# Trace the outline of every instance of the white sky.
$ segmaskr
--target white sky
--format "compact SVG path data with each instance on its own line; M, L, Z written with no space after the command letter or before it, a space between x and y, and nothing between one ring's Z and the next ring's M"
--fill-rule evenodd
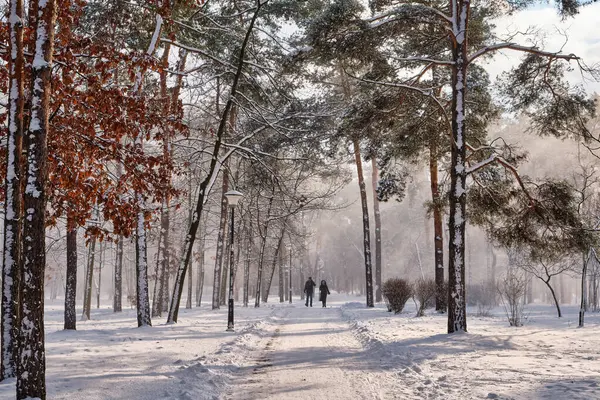
M529 26L539 30L544 36L544 49L550 51L557 51L563 48L563 52L568 54L573 53L582 58L589 67L597 62L600 66L600 2L582 9L579 15L562 22L557 14L556 9L551 6L547 6L530 9L498 20L496 32L499 37L503 37L510 32L525 32ZM519 62L520 54L514 51L505 51L499 53L485 66L493 79L503 71ZM596 82L584 81L576 63L572 62L575 71L571 72L569 76L570 81L574 83L583 83L589 93L594 92L600 93L600 83ZM514 40L519 43L525 45L532 44L526 37L520 36ZM558 31L566 32L567 38L562 34Z

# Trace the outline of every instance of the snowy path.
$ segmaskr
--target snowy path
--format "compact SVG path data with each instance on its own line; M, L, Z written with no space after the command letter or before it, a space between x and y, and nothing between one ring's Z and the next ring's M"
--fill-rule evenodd
M358 339L354 335L350 325L343 319L340 308L324 308L318 307L308 308L298 305L297 307L281 309L279 323L269 326L257 351L250 354L247 363L239 370L225 399L238 400L261 399L295 399L318 398L361 399L377 399L392 398L385 394L386 388L381 385L388 381L377 360L373 360Z

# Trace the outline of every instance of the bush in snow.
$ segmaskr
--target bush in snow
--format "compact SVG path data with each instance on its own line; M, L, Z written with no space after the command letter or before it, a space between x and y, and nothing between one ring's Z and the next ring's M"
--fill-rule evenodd
M392 311L396 314L400 313L403 309L407 301L412 297L413 291L412 285L408 281L397 278L391 278L384 283L382 289L383 296L386 302L389 311Z
M523 326L523 320L527 286L529 281L529 278L525 272L511 268L509 269L502 278L498 281L497 290L499 294L501 302L505 310L510 326Z
M414 286L414 291L413 295L416 302L418 302L417 317L424 316L425 309L435 306L436 286L434 279L419 279Z

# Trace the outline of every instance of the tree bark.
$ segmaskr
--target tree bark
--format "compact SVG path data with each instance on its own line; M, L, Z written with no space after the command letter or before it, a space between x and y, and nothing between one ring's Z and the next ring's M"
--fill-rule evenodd
M100 302L101 282L101 278L102 274L101 274L103 267L104 256L105 246L103 242L101 242L100 245L100 254L98 266L98 283L96 287L97 291L97 309L101 308L100 307Z
M45 234L46 218L46 184L48 177L47 158L48 112L51 90L51 80L55 23L56 17L55 0L48 0L37 4L37 17L35 29L36 46L32 64L32 91L31 114L28 132L26 163L26 184L23 209L27 210L23 223L23 236L24 240L23 265L21 280L21 301L19 305L20 328L19 359L17 363L17 399L38 398L45 400L46 396L45 373L44 302L44 281L46 261Z
M448 305L448 333L467 331L465 285L465 229L466 207L466 169L465 165L466 151L465 100L466 77L467 71L467 41L466 37L470 0L453 0L454 7L453 14L453 20L455 24L454 39L452 53L454 64L452 70L452 137L450 173L451 177L449 204L449 228L450 232L449 253L449 282Z
M77 276L77 228L76 223L72 217L67 216L67 265L66 274L65 297L64 324L64 330L76 330L76 298Z
M266 245L268 236L268 232L270 215L274 198L275 187L273 186L268 205L266 218L264 224L264 230L261 234L260 229L261 220L258 221L258 227L259 233L261 237L261 247L259 253L257 276L256 291L255 304L255 308L260 307L261 295L262 278L263 266L266 249ZM258 219L260 214L257 213Z
M357 170L360 193L362 209L363 230L364 242L364 255L366 284L366 303L367 307L374 307L372 271L371 254L370 238L369 217L366 190L366 186L362 166L362 162L359 144L357 139L353 139L354 153Z
M267 276L267 281L263 291L263 302L267 303L270 290L275 270L277 265L278 257L280 253L284 235L285 233L285 221L284 221L274 253L270 273L268 277Z
M216 249L213 288L213 296L212 309L219 309L221 304L220 299L221 294L222 276L223 254L224 252L228 213L227 206L227 200L224 195L228 190L229 174L224 170L222 180L222 189L219 230L217 238L217 245Z
M583 263L582 268L581 291L581 301L579 314L578 325L580 328L584 327L584 322L585 312L587 309L587 284L586 280L587 276L587 268L588 264L587 260L593 256L591 250L587 259L585 254L582 255Z
M280 303L283 303L286 299L286 290L285 281L284 274L285 276L284 265L284 256L283 251L280 251L279 254L280 255L279 260L278 274L279 274L278 278L279 296Z
M191 266L188 270L188 294L186 304L186 309L191 309L192 307L193 287L193 269Z
M378 169L375 157L372 157L371 161L372 165L372 176L373 198L373 203L375 226L375 301L378 303L382 301L382 293L381 289L382 285L382 265L381 222L381 218L377 193L378 179Z
M122 235L119 235L116 246L116 257L114 273L114 285L113 308L113 312L122 312L122 277L123 255L123 241L124 239Z
M86 267L83 308L82 320L89 320L91 317L91 299L92 295L93 275L94 265L95 261L95 257L96 237L94 236L91 240L89 245L88 256L88 262Z
M18 351L17 345L19 330L19 312L18 308L19 300L20 276L22 265L22 237L21 222L23 206L22 191L21 185L23 173L22 166L24 90L23 23L24 16L23 7L23 0L10 0L9 7L9 78L7 153L7 166L5 179L4 226L4 237L2 275L2 296L0 344L1 349L0 370L0 381L16 376L16 363Z
M443 231L441 203L439 189L438 166L438 159L437 142L434 140L430 140L430 156L429 160L430 174L430 183L433 206L434 238L434 256L435 272L436 296L435 303L436 311L441 312L446 312L446 305L444 289L444 275L443 242Z
M543 280L543 281L546 285L550 291L555 304L558 316L560 319L562 316L562 314L560 306L559 301L556 294L554 289L553 288L550 284L550 280L548 277L548 280Z

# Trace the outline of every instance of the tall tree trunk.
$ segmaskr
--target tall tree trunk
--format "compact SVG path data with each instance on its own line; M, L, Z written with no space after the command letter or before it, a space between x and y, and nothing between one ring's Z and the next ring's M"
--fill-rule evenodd
M441 201L439 190L438 167L438 159L437 142L434 140L430 140L430 156L429 160L430 174L430 182L433 207L434 237L434 254L435 272L436 296L436 311L441 312L446 312L446 302L445 298L447 295L444 291L444 270L443 247L443 233Z
M229 238L229 229L226 229L226 235L228 235L224 237L225 242L224 257L221 270L222 270L221 276L220 297L220 305L227 305L228 282L229 276L230 261L228 256L231 251L231 244Z
M113 312L122 312L122 278L123 256L123 243L124 239L122 235L119 235L116 245L116 258L114 272L114 285L113 308Z
M148 289L147 266L147 245L144 213L140 212L137 217L136 244L136 303L138 327L145 326L151 326L151 319ZM141 194L138 194L138 197L141 201Z
M275 270L277 265L278 257L280 257L282 242L283 244L283 238L285 234L285 228L286 222L284 219L283 224L280 232L279 237L274 253L271 266L270 273L267 277L267 281L263 293L263 302L267 303L270 290Z
M161 283L163 282L162 276L163 270L162 271L163 262L162 264L163 250L163 241L164 213L165 203L163 202L162 204L160 222L160 228L158 232L158 240L156 256L155 273L155 280L153 292L153 298L152 303L151 314L152 318L161 316L161 308L162 300L161 293L159 293L161 287Z
M287 296L285 295L286 291L285 282L285 278L284 255L283 251L280 251L279 254L280 255L279 260L278 272L279 276L278 277L279 297L280 303L283 303L286 299Z
M378 169L375 157L372 157L372 176L373 198L373 204L375 224L375 295L375 299L378 303L382 301L382 263L381 222L381 218L377 193L378 177Z
M560 306L560 302L553 287L550 284L550 278L546 279L548 280L542 280L546 285L550 291L554 302L555 304L558 316L560 319L562 316L562 314Z
M449 254L449 282L448 305L448 333L467 331L465 286L465 230L466 208L466 174L465 161L466 153L465 94L467 67L467 41L466 37L470 0L453 0L454 9L452 18L455 23L455 38L452 50L454 64L452 70L452 137L450 174L451 178L449 202L449 225L450 231Z
M272 205L273 205L275 187L273 185L271 194L269 199L266 218L264 224L264 230L261 234L260 226L261 222L258 212L256 217L259 217L258 226L259 233L261 237L261 246L260 248L257 268L257 278L256 289L255 304L255 308L260 307L261 295L262 276L264 260L266 251L266 247L268 235L269 222L271 214Z
M198 245L198 252L199 256L198 263L197 284L196 289L196 306L200 308L202 298L204 282L204 273L205 275L204 266L204 259L205 255L204 250L204 242L203 231L200 234L200 239Z
M188 268L188 294L186 304L186 309L191 309L192 307L193 287L193 267Z
M224 251L228 212L227 207L227 200L224 195L228 190L229 174L224 170L222 178L222 190L219 229L217 239L217 243L215 259L213 290L213 296L212 309L219 309L221 304L220 299L221 294L222 276L223 255Z
M587 273L588 261L593 256L591 251L589 250L587 260L585 254L582 255L583 262L582 267L581 290L581 301L579 314L578 327L584 327L584 320L585 312L587 309Z
M148 292L147 237L146 233L145 206L145 202L141 193L136 193L136 198L138 206L135 244L136 264L135 274L136 276L136 293L137 317L138 327L145 326L151 326L151 319L150 304ZM146 53L150 58L154 54L158 45L158 40L161 34L163 26L163 16L157 13L154 32ZM145 70L139 69L136 74L133 92L136 97L142 97L142 87ZM143 141L142 134L139 133L135 143L136 147L141 151L143 150ZM170 17L170 2L165 2L161 11L166 15Z
M248 308L249 300L249 278L250 258L252 246L252 241L251 232L250 228L247 228L246 235L246 246L244 266L244 273L243 296L243 306Z
M96 238L97 237L93 236L89 243L88 256L88 260L85 277L84 298L83 307L82 320L89 320L91 317L91 299L92 295L93 275L94 266L95 260L95 256Z
M200 183L196 208L182 247L181 260L176 275L167 323L176 323L177 321L179 308L183 286L184 277L190 262L193 247L202 212L204 206L205 198L209 193L216 178L218 157L229 112L233 104L233 98L235 97L244 62L244 57L247 45L255 23L262 6L258 1L256 9L245 35L244 40L240 49L236 72L232 83L230 96L225 106L216 135L211 159L207 173L206 178Z
M369 217L366 190L366 186L362 166L362 162L359 144L357 139L353 139L354 153L357 170L362 209L363 230L364 242L364 255L366 284L366 303L367 307L374 307L372 271L371 254L370 238Z
M102 274L101 274L103 267L104 256L105 246L103 242L101 242L100 245L100 254L98 266L98 282L96 286L97 292L97 309L101 308L100 307L100 302L101 282L101 278Z
M76 221L69 214L67 217L67 268L66 273L65 296L64 325L64 330L76 330L76 298L77 276L77 230Z
M19 298L20 276L22 265L22 237L21 233L22 203L22 194L21 185L23 173L21 168L22 162L24 93L23 61L23 0L10 0L9 5L9 74L8 123L7 146L7 166L5 179L4 226L4 237L2 275L2 296L0 344L1 349L0 370L0 381L16 376L16 363L18 351L17 343L19 330L19 317L18 310Z
M24 240L23 265L21 280L21 301L19 305L20 329L19 354L17 365L17 399L38 398L45 400L46 396L45 373L44 302L44 281L46 261L45 234L46 218L46 183L48 178L47 157L48 111L51 89L51 79L55 23L56 17L55 0L48 0L37 4L36 39L36 45L32 65L32 77L31 114L28 132L26 163L26 186L24 194L24 209L26 213L23 223L23 236Z

